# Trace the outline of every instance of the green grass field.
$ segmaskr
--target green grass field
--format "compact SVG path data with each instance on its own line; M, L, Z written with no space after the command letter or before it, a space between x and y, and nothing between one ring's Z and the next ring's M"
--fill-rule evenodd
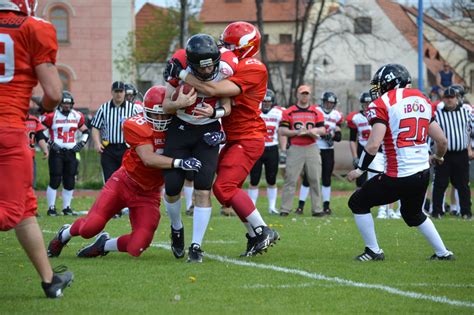
M104 257L86 260L75 258L75 252L92 240L72 239L60 257L51 260L53 266L64 264L75 273L75 281L61 300L49 300L44 297L36 274L16 240L13 232L2 233L0 253L0 314L62 314L105 314L257 313L270 314L323 313L389 313L406 314L411 313L474 314L474 254L473 235L474 221L464 221L450 216L435 223L446 244L456 255L457 261L430 261L426 259L434 252L416 229L406 227L402 220L375 220L380 244L386 255L386 261L361 263L352 258L363 251L363 244L347 205L347 197L334 197L332 204L334 215L324 218L309 217L309 205L304 216L291 215L285 218L269 215L262 209L266 221L281 233L281 241L264 255L244 259L238 257L245 247L244 229L237 218L219 216L217 203L203 245L205 255L203 264L191 264L175 259L168 247L169 242L169 220L164 213L151 247L138 259L123 253L112 253ZM72 221L70 217L44 217L46 207L44 198L39 199L39 208L43 214L39 221L47 243L61 226ZM113 237L129 232L128 216L109 222L106 229ZM86 210L94 200L89 197L74 198L73 205L76 210ZM183 216L187 245L191 241L192 218ZM259 207L266 210L266 200L259 198Z

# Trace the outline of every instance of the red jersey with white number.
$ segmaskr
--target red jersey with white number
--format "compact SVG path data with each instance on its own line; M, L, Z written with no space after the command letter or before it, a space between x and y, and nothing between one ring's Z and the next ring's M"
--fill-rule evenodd
M307 129L311 129L317 127L324 127L324 118L321 111L314 105L312 105L307 108L302 108L296 105L293 105L284 111L282 119L280 126L289 128L291 130L297 130L304 126ZM290 144L298 146L306 146L314 144L316 141L316 139L306 135L301 136L297 136L289 138Z
M196 118L194 115L194 109L197 107L201 107L204 102L214 107L220 107L220 97L210 97L202 93L198 92L196 102L192 105L183 109L177 110L176 115L182 120L194 125L202 125L211 123L216 121L216 119L206 118ZM217 82L230 77L234 74L238 64L238 59L233 52L224 48L221 48L221 58L217 75L212 81ZM186 70L192 74L192 71L190 67L186 66L186 57L184 49L180 49L171 57L178 59ZM175 81L169 83L174 86L178 86ZM184 82L179 82L179 84L184 84Z
M261 116L264 121L266 126L267 132L265 136L265 147L273 146L278 145L278 130L280 123L282 119L284 109L279 106L273 106L266 114L262 112L260 116Z
M29 100L32 94L32 89L36 86L38 82L35 71L35 67L44 63L50 63L54 64L56 60L57 47L56 33L52 24L39 18L23 16L13 12L5 11L0 11L0 127L4 127L25 128L25 121L29 107Z
M154 190L163 185L164 180L161 169L146 167L143 163L136 151L136 147L149 144L153 146L153 149L156 154L162 154L165 143L165 132L158 132L153 130L149 123L147 123L143 115L139 114L128 119L124 122L123 127L125 141L130 147L126 152L122 160L122 164L130 178L136 182L144 190Z
M228 79L240 87L241 93L233 98L233 107L230 115L222 118L223 128L229 141L245 139L259 139L264 138L267 132L264 121L260 116L260 105L266 95L268 75L265 65L260 61L254 58L245 58L240 60L235 75Z
M367 111L367 117L371 125L378 122L383 123L388 127L383 140L383 148L385 155L386 175L392 177L406 177L429 168L429 157L427 139L429 126L434 118L434 112L433 107L429 100L417 89L412 89L407 88L391 90L370 104Z
M327 133L329 132L334 133L336 129L336 127L341 127L342 124L344 120L344 117L342 113L335 109L332 110L328 113L326 113L321 107L317 107L320 111L324 118L324 124ZM320 149L331 149L335 147L333 145L329 146L327 140L326 142L324 139L318 138L317 143Z
M45 127L40 121L37 117L29 114L28 113L26 119L25 123L28 137L29 141L29 146L31 150L32 157L34 158L35 156L35 137L37 133L42 132L47 129Z
M83 126L85 121L84 116L81 112L72 109L67 116L63 115L59 110L57 110L51 113L41 116L41 120L43 124L48 128L50 136L50 141L52 141L60 147L67 149L72 149L76 144L76 134L77 130Z
M367 118L361 110L357 112L351 112L347 117L347 125L348 127L357 131L357 139L359 144L364 147L367 143L367 141L370 135L371 130L371 126L369 123Z

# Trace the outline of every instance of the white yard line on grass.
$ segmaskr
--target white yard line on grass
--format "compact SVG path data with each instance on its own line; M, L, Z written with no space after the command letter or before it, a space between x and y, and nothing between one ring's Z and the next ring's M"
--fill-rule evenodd
M396 288L380 284L373 284L358 282L337 277L331 277L316 273L311 273L306 271L264 264L252 262L245 260L239 260L230 258L223 256L206 253L204 257L211 259L240 266L250 267L260 269L264 269L296 275L312 279L332 282L343 285L362 288L381 290L393 294L420 300L427 300L450 305L474 308L474 302L453 300L443 296L435 296L408 291L404 291ZM152 246L169 250L171 246L158 243L153 243Z

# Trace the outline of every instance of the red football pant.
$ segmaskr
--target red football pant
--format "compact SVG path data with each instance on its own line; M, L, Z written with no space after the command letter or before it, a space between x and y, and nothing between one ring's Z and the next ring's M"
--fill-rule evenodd
M160 218L160 188L152 191L145 191L128 176L125 170L122 167L109 178L97 199L88 213L86 217L78 219L72 224L70 232L73 237L79 235L87 239L93 237L102 231L108 221L125 207L129 207L129 215L132 231L130 234L123 235L118 238L118 250L121 252L127 252L133 256L140 256L142 252L148 248L153 238L154 233L158 226Z
M249 174L253 166L263 153L264 149L264 138L261 139L251 139L235 141L231 141L226 144L220 153L217 171L217 176L213 186L213 190L214 194L220 203L225 206L231 206L235 211L242 221L246 222L246 218L255 210L255 206L249 196L241 188L245 180Z
M0 128L0 231L6 231L12 229L19 223L25 219L36 215L37 204L32 185L33 168L30 150L28 146L28 141L25 129Z

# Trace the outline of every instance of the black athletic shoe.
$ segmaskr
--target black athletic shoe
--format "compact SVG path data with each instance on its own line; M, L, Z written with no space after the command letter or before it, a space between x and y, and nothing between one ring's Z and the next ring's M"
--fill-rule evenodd
M48 246L47 251L48 257L58 257L60 254L64 246L68 243L70 239L65 241L62 240L62 233L63 231L71 226L70 224L64 224L55 236L50 242Z
M325 201L324 203L323 201L323 211L326 215L330 215L332 212L332 211L329 206L330 204L330 202L329 201Z
M260 226L256 228L255 229L256 238L255 244L252 249L252 255L256 255L257 253L264 254L262 253L268 249L268 247L269 247L273 245L279 237L278 233L267 226ZM274 234L276 233L277 235Z
M77 252L77 257L84 258L92 258L100 256L104 256L108 254L108 251L105 251L104 249L106 241L110 239L110 237L108 233L107 232L103 232L97 236L95 242L83 248Z
M194 210L194 205L191 205L185 212L186 215L189 216L193 216Z
M289 212L280 211L280 214L278 214L282 217L286 217L289 216Z
M303 215L303 208L298 207L295 211L295 214L299 215Z
M55 207L53 206L52 206L48 208L47 212L47 216L56 216L58 215Z
M189 263L193 262L194 263L202 263L203 259L203 252L198 244L194 243L192 243L189 249L187 262Z
M64 270L58 273L54 270L53 278L51 283L46 283L42 282L41 285L45 293L46 297L51 298L58 298L63 296L63 291L65 288L70 286L73 281L74 277L73 273L69 271Z
M446 255L442 256L438 256L435 254L433 254L430 258L430 260L455 260L455 257L453 253L449 251L448 252Z
M170 235L171 241L171 249L173 253L174 256L178 259L183 258L185 254L185 250L184 245L185 247L184 240L184 227L178 230L173 229L173 227L171 227L171 231Z
M327 214L323 211L319 212L313 212L312 215L314 217L323 217Z
M355 260L360 261L372 261L370 260L377 261L383 261L385 257L383 251L382 251L378 254L374 253L372 250L367 247L365 247L365 249L363 253L355 257Z
M64 216L68 216L69 215L73 216L77 216L77 213L73 211L70 207L67 207L62 210Z
M240 253L240 257L249 257L253 255L253 254L252 250L256 243L257 239L257 237L252 237L247 233L246 232L247 244L246 251L241 254Z

